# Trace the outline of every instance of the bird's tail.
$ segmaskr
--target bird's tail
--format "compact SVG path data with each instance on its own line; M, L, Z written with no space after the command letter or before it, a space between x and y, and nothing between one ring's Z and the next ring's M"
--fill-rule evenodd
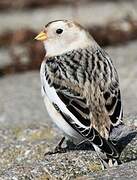
M82 143L87 142L93 146L98 156L101 161L102 167L107 168L111 166L119 164L120 161L119 160L120 153L119 152L116 148L115 144L114 144L109 140L107 140L100 135L96 129L92 127L93 128L87 129L83 129L83 131L81 127L81 131L78 132L84 137L84 141L80 143ZM78 126L77 127L78 129Z
M107 140L99 135L99 133L95 130L94 129L95 133L94 140L93 137L90 141L90 137L88 140L93 146L100 160L102 168L103 169L107 168L121 164L119 157L120 157L120 154L116 147L115 143L114 145L110 140Z
M121 154L121 153L128 143L137 135L137 131L132 127L128 127L122 123L116 127L113 127L112 131L111 131L109 139L107 141L105 138L101 137L99 133L94 129L90 132L87 137L89 142L92 143L93 146L102 163L102 164L105 168L121 164L121 162L119 158ZM93 130L94 132L94 133L92 132ZM95 134L94 135L94 136L91 135Z

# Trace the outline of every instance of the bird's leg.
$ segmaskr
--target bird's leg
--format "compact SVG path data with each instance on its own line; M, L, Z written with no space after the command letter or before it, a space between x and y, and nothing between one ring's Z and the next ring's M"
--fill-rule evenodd
M66 152L66 148L63 148L62 145L65 139L65 137L63 137L59 142L57 146L55 147L55 151L58 152Z
M44 156L58 153L65 153L67 151L67 147L61 147L65 139L65 137L63 137L59 142L58 144L53 151L50 151L44 154L46 155Z

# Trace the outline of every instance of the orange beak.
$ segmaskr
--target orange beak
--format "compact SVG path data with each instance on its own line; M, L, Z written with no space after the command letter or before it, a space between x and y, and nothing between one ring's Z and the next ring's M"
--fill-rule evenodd
M40 41L45 41L47 38L47 34L43 31L42 31L33 39Z

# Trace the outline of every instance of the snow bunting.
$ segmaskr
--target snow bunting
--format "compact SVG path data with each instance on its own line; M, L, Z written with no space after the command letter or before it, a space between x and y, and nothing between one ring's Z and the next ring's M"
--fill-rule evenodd
M102 159L104 166L112 166L119 158L119 153L115 146L115 144L110 141L109 136L113 128L116 127L122 123L122 110L121 99L118 76L117 72L108 54L100 47L86 30L80 24L67 20L56 20L58 21L53 21L47 24L42 32L36 36L36 40L43 41L46 52L45 60L42 63L40 72L42 87L42 93L47 110L49 114L58 127L76 144L86 141L92 144L100 158L100 153L106 156L107 160ZM61 149L61 145L64 139L64 137L57 147Z

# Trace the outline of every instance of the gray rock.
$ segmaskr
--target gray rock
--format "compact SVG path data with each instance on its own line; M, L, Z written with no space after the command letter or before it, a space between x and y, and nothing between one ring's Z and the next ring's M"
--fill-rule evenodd
M39 73L35 72L30 72L32 73L28 73L20 75L16 75L3 78L0 79L0 88L1 86L0 97L1 101L0 108L0 123L4 125L8 123L12 125L17 124L27 124L35 122L36 124L39 123L39 124L45 122L45 120L49 119L44 106L43 100L41 96L40 81Z
M95 179L102 180L129 180L129 179L136 180L137 178L137 161L133 161L129 163L126 163L118 167L112 168L108 170L103 171L98 173L92 173L91 175L87 176L85 176L77 178L77 180L97 180Z
M6 179L44 179L49 178L54 179L58 178L63 179L73 179L77 177L82 177L85 175L88 177L95 177L93 178L102 177L127 177L130 172L134 172L137 168L133 165L137 162L126 163L119 166L111 169L107 171L101 171L101 165L97 156L95 152L91 150L81 150L69 151L66 153L49 155L43 156L46 152L54 148L56 143L59 139L60 135L56 129L52 129L47 126L34 125L30 125L26 128L25 126L20 127L0 128L0 155L1 159L0 164L0 178L5 180ZM137 136L131 142L124 150L121 158L123 163L128 161L135 160L137 156ZM137 173L129 175L129 177L135 177Z
M11 59L9 50L8 50L5 48L0 48L0 68L6 65L8 65L12 63L12 60Z

